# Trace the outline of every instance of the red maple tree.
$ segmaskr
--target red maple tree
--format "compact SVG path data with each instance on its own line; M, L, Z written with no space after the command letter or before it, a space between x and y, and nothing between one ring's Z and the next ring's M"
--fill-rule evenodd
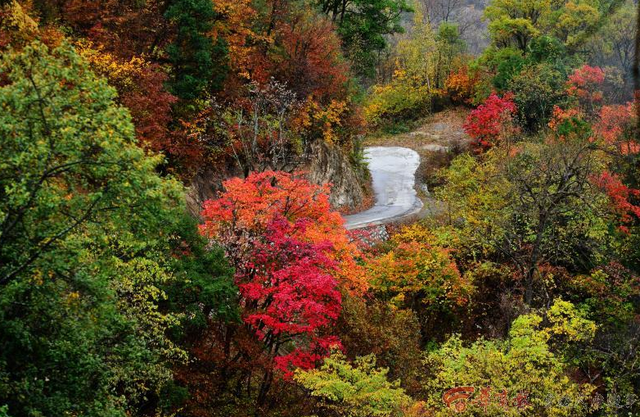
M608 196L614 211L620 216L620 220L622 224L619 228L622 232L630 232L627 224L634 220L634 216L640 220L640 206L633 203L633 200L640 197L640 190L635 189L628 186L623 183L619 176L608 171L604 171L594 180L595 184L603 190Z
M267 171L249 175L246 179L234 178L225 182L225 191L218 199L205 202L201 232L224 247L236 270L236 282L240 290L243 319L272 358L274 367L288 373L291 365L308 368L327 353L330 346L339 342L327 332L340 311L341 299L339 287L356 292L364 291L364 281L354 258L358 251L354 244L350 243L339 214L331 211L328 199L328 186L318 186L310 183L299 174Z
M577 98L582 108L590 114L594 113L603 100L602 86L605 80L605 73L600 67L592 67L584 64L582 67L576 69L568 78L566 88L569 96Z
M598 136L604 140L605 144L613 146L618 153L622 155L628 155L640 153L640 145L636 138L637 117L636 106L632 101L624 105L612 105L604 106L600 109L597 121L594 126L594 130Z
M320 186L312 184L300 173L291 174L275 171L266 171L250 174L246 179L234 178L224 182L225 191L218 199L206 201L203 206L202 216L204 221L201 227L202 234L221 243L228 251L230 257L234 263L242 263L248 256L256 239L264 234L273 220L282 217L292 224L299 220L307 221L306 227L299 234L299 239L304 242L318 244L330 242L333 248L326 255L338 264L335 275L341 287L352 293L362 294L368 289L362 267L357 264L356 257L360 254L355 243L351 242L343 225L343 219L339 213L331 210L329 199L329 185Z
M277 217L268 226L264 236L253 244L246 261L237 266L236 281L242 297L243 321L250 326L268 354L273 357L276 368L284 372L285 376L290 376L292 366L307 369L314 367L318 361L327 355L331 346L339 344L338 338L326 333L338 317L341 309L341 297L336 279L331 275L338 265L326 255L333 248L329 242L314 244L300 240L310 220L298 220L292 224L282 217Z
M463 128L473 140L472 145L477 152L482 152L487 150L495 145L503 135L508 134L513 130L512 121L517 108L513 100L513 94L507 92L502 98L493 92L483 104L479 106L469 114Z

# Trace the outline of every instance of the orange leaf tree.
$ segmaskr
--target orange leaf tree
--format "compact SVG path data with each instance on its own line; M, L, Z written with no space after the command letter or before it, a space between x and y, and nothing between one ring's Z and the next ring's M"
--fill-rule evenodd
M343 226L343 220L339 213L330 210L328 185L319 186L311 184L299 173L291 174L274 171L250 174L246 179L234 178L224 182L225 191L219 199L206 201L202 213L204 220L201 231L204 235L221 243L226 247L233 262L240 263L245 259L254 241L262 236L272 221L278 217L284 218L292 225L299 220L306 220L307 224L300 237L303 242L319 244L327 242L331 243L332 248L327 255L338 264L336 275L341 287L352 293L363 294L367 288L362 268L357 265L356 258L359 254L355 244L350 241Z
M367 260L367 270L372 288L377 298L386 300L397 308L408 308L415 311L420 321L423 338L433 334L432 329L439 323L448 322L454 312L468 304L473 288L472 283L460 273L448 250L441 247L431 245L422 240L423 234L415 234L415 228L406 228L394 236L391 241L392 249L383 255Z
M508 93L501 97L493 92L482 105L470 112L464 125L465 130L473 140L472 145L477 152L482 152L487 150L494 146L503 136L510 134L513 130L512 124L513 116L516 112L516 107L513 101L513 94Z
M257 403L264 404L271 387L277 380L277 372L282 372L286 379L294 368L310 369L317 365L320 360L329 354L331 346L340 344L339 339L334 334L334 325L341 311L342 291L358 294L366 290L360 269L355 260L357 250L347 237L342 218L337 212L331 211L328 198L328 186L313 185L300 175L273 171L250 174L246 179L234 178L223 183L225 190L218 199L205 202L202 214L204 220L200 232L222 246L235 269L235 281L239 288L240 306L244 327L235 332L246 335L235 341L235 347L229 351L231 357L236 349L245 360L238 362L228 358L221 361L251 370L259 385Z

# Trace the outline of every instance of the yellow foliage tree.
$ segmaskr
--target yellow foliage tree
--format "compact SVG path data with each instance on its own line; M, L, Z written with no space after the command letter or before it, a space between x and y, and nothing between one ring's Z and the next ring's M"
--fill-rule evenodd
M434 78L436 69L435 58L437 50L437 44L429 23L425 18L422 8L418 6L415 11L413 27L406 37L402 38L397 45L396 68L390 82L373 86L364 110L365 116L368 122L374 125L380 125L393 119L404 118L429 111L432 99L435 92Z
M467 347L457 335L453 337L440 348L426 356L425 364L432 376L425 385L429 395L427 403L435 417L451 416L454 412L462 416L534 416L538 417L585 416L590 412L593 385L576 383L569 376L570 367L562 356L562 348L571 343L590 341L594 336L597 325L583 317L571 303L557 300L545 314L529 314L518 317L512 324L508 339L503 341L480 340Z

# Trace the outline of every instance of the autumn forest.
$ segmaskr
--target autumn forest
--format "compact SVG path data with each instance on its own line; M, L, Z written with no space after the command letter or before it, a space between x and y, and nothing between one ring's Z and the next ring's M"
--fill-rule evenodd
M0 0L0 417L443 417L447 416L640 417L640 105L640 37L636 37L640 6L633 0Z

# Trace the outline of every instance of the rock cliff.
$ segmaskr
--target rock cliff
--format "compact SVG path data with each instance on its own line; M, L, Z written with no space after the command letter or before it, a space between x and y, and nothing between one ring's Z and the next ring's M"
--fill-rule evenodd
M300 169L306 171L311 182L318 184L332 183L330 202L335 209L359 207L365 199L362 174L360 176L346 154L339 148L329 145L321 140L311 145L309 154L301 164ZM216 169L205 169L193 178L189 187L187 195L187 208L193 215L199 215L202 203L208 199L215 198L222 189L222 182L227 178L243 175L240 171L228 166L226 170Z
M330 200L333 207L337 209L344 207L356 207L361 205L365 197L364 189L362 185L363 180L357 173L349 159L340 149L329 145L324 142L318 142L313 145L308 169L310 181L317 184L331 183L332 185Z

